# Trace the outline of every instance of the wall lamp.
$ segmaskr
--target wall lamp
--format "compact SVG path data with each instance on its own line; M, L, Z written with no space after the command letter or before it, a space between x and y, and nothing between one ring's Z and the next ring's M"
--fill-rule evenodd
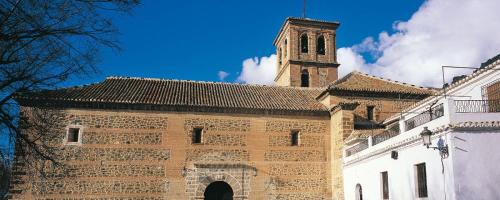
M441 137L438 141L436 147L429 146L432 144L431 136L434 134L429 130L428 131L428 127L424 127L424 129L420 134L421 138L422 136L423 145L427 147L428 149L430 148L436 150L438 150L440 154L443 159L448 157L449 155L448 146Z

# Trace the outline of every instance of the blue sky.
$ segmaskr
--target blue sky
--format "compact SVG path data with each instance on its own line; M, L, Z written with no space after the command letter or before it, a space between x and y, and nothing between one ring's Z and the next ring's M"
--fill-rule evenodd
M146 0L129 16L118 15L114 17L114 22L121 33L119 39L123 48L122 52L103 51L101 61L98 65L100 73L87 78L74 80L64 85L75 85L101 81L105 76L126 76L213 81L220 81L217 75L218 71L224 71L230 74L225 81L235 81L242 68L242 62L246 59L256 57L268 56L274 53L273 39L286 17L290 16L301 17L303 1L299 0L266 1L262 0L244 1L217 0L205 1L158 1ZM391 30L395 21L403 21L408 20L424 1L420 0L405 1L397 0L374 1L370 0L332 1L326 0L308 0L307 5L307 17L341 22L337 39L338 47L349 47L362 42L366 37L378 35L382 30Z
M182 1L159 1L145 0L130 16L118 15L113 16L115 24L121 33L119 37L123 50L118 52L103 49L101 61L98 65L100 73L87 77L73 79L60 86L72 86L102 81L107 76L126 76L211 81L221 81L217 74L222 71L229 74L224 81L266 84L271 84L275 66L273 40L284 20L289 16L301 17L302 0L262 1L264 0L242 1L217 0L203 1L186 0ZM335 1L319 0L308 0L307 16L311 18L334 21L339 21L341 25L337 33L338 60L341 65L339 71L341 76L351 71L356 70L391 79L426 86L441 87L441 65L477 67L482 62L500 53L500 0L386 0L382 1L364 0ZM450 70L444 73L449 81L454 75L469 74L470 70Z
M89 76L72 79L60 86L70 86L79 85L102 81L107 76L125 76L191 80L219 81L218 72L223 71L230 74L225 81L232 82L236 81L242 69L243 61L255 57L259 58L272 55L275 51L272 42L284 20L289 16L300 17L302 13L303 0L289 0L269 1L259 0L245 1L223 0L198 1L192 0L162 1L144 0L140 6L135 9L131 15L113 15L113 20L120 32L119 39L123 51L117 52L105 49L101 53L101 61L98 65L99 73ZM350 47L362 42L366 37L377 35L384 30L391 30L394 22L407 20L419 7L424 0L401 1L397 0L374 1L370 0L331 1L325 0L309 0L307 4L307 17L331 21L338 21L342 24L338 30L337 43L338 47ZM274 69L272 62L269 66L260 66ZM257 80L251 80L247 82L262 83ZM0 141L7 142L3 137Z

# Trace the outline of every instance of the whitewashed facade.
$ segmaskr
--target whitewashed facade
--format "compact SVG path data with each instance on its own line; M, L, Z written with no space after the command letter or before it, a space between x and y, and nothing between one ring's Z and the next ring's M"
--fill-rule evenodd
M489 200L500 199L500 101L498 97L500 81L500 61L497 56L496 60L490 60L480 69L436 95L423 100L411 108L386 120L388 127L399 124L398 133L389 136L377 135L362 137L346 143L343 165L344 195L346 200L362 200L382 199L407 200L411 199L464 200ZM428 127L434 134L431 146L436 146L438 139L442 138L449 150L449 155L442 160L439 150L427 149L423 144L420 134L424 127ZM387 174L387 188L384 197L382 172ZM425 166L425 175L422 179L422 166ZM428 112L431 106L433 118ZM392 158L396 153L397 159Z

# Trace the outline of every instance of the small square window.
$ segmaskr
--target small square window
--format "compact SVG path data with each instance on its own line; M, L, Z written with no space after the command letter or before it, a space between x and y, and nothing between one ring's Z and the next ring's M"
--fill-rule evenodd
M82 128L80 127L70 126L72 127L67 128L66 138L65 143L68 144L77 144L81 142L82 132Z
M299 146L300 135L298 134L300 134L299 131L295 131L297 130L291 132L291 146Z
M193 129L192 138L192 143L195 144L200 144L202 143L202 139L203 129L201 128L195 128Z

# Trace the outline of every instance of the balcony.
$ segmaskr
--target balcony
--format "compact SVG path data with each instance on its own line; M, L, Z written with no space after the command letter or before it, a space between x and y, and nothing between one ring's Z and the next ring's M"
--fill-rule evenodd
M371 139L372 139L372 146L376 145L387 140L396 136L400 134L398 129L398 131L387 131L382 134L373 136Z
M443 116L444 114L444 108L443 104L436 105L438 106L433 107L428 111L423 112L405 121L405 131L408 131L414 128L426 123Z
M457 113L496 113L500 112L500 99L496 99L498 100L456 100L454 101L456 114Z
M345 150L346 154L346 156L350 156L366 149L369 147L368 140L365 139L365 140Z

